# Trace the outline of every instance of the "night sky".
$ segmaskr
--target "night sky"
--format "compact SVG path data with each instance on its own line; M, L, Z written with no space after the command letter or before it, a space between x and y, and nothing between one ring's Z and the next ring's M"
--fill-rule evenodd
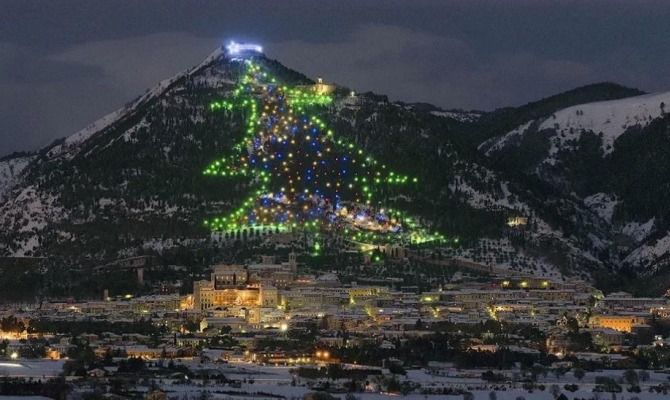
M591 82L612 81L651 92L670 90L670 1L616 0L592 1L499 0L371 1L154 1L150 0L0 1L0 156L18 150L33 150L72 133L130 101L161 80L197 64L218 46L231 39L259 41L269 55L294 69L360 90L387 94L394 100L431 102L442 107L487 110L510 105L518 105Z

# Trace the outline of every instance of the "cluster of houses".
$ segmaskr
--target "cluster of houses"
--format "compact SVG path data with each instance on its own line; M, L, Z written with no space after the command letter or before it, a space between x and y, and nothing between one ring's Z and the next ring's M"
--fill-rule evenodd
M355 345L359 341L374 340L381 346L392 346L390 339L429 335L448 324L477 325L489 320L532 326L547 334L546 350L558 355L569 353L567 318L574 318L582 330L590 332L603 351L616 352L632 344L649 344L652 340L649 322L653 318L669 318L670 306L666 298L637 298L625 293L614 293L607 296L581 281L570 283L527 277L496 277L466 281L419 293L411 288L393 289L394 285L340 283L337 274L299 275L295 253L284 262L276 262L275 257L265 256L259 262L246 265L214 265L209 279L194 282L192 294L164 294L136 297L129 295L84 302L47 302L39 305L15 307L5 306L2 314L15 316L29 326L31 320L132 322L142 319L161 325L163 334L160 340L136 334L115 334L110 332L84 337L97 353L112 352L145 358L193 356L211 347L211 338L224 332L235 338L237 346L207 353L208 357L264 362L301 364L324 359L323 355L253 351L262 340L269 338L281 339L291 330L305 330L317 324L320 334L317 342L325 348ZM8 353L19 352L29 336L45 336L56 332L0 332L2 338L9 340ZM48 342L47 358L61 358L69 352L71 338L61 335Z

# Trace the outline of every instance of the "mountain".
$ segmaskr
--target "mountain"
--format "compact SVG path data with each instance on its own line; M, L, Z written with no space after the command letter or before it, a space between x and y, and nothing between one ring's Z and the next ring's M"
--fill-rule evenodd
M659 102L668 103L665 95L643 95L637 90L607 83L587 86L519 107L511 107L490 112L446 110L428 104L392 102L382 95L364 92L353 95L349 89L337 86L332 104L318 112L333 130L398 171L419 178L419 185L410 192L388 199L448 238L440 253L506 268L561 279L573 278L594 279L616 273L658 274L670 249L664 203L669 193L663 182L670 182L666 156L668 117ZM195 249L211 245L203 220L231 211L245 195L250 185L243 180L216 180L202 174L204 167L228 152L246 128L241 114L211 112L210 103L230 98L242 71L241 64L219 48L202 63L159 84L125 106L76 133L33 153L14 154L0 160L0 256L49 256L69 265L94 265L125 256L160 252L170 248ZM311 79L259 54L254 60L285 85L312 85Z
M505 170L536 193L546 192L551 196L569 200L575 205L571 209L558 211L565 222L577 216L579 220L567 226L572 235L583 237L599 260L615 269L628 269L646 275L664 274L670 242L667 207L670 164L667 162L670 149L670 119L665 106L670 103L670 92L629 97L623 99L585 103L564 108L548 114L530 119L505 133L488 139L478 146L479 151L486 156L492 168Z
M14 187L17 182L17 180L24 170L34 159L35 155L23 152L16 153L0 158L0 199L4 199L5 195Z
M511 130L531 120L548 116L557 111L571 106L593 102L619 99L646 94L640 90L629 88L610 82L601 82L580 87L535 101L526 104L518 107L504 107L483 115L478 122L473 143L480 143L485 140Z

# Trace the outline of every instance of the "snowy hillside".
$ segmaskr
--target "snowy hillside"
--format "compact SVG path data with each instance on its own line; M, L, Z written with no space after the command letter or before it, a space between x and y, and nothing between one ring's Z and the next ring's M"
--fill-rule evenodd
M519 197L510 192L509 183L493 172L477 164L467 165L463 173L454 175L452 182L448 183L448 188L454 196L457 196L472 207L478 209L503 209L528 215L531 211L528 205L519 200Z
M482 152L487 156L489 156L498 151L502 150L507 146L521 139L534 121L528 121L528 122L503 135L500 137L494 137L484 142L478 146L478 150Z
M666 112L670 112L670 92L662 93L638 96L624 99L610 101L590 103L571 107L561 110L543 121L538 130L541 131L551 129L557 132L552 141L552 147L550 152L552 156L569 142L576 140L585 131L591 131L599 135L602 141L602 150L605 155L613 151L615 141L628 129L632 127L644 127L652 120L661 116Z
M111 127L123 119L128 117L141 106L165 93L176 82L186 77L190 77L220 59L224 57L224 53L223 48L217 48L214 52L209 55L204 61L195 67L177 74L170 78L163 80L140 96L129 104L104 116L81 130L67 137L62 143L51 148L47 154L50 157L56 157L64 155L69 158L76 155L81 144L94 135L105 132L107 128ZM211 73L203 79L199 79L199 83L215 87L219 87L223 84L229 85L233 83L231 79L221 79L221 77Z
M559 151L574 147L576 142L584 132L593 132L601 138L601 148L603 155L610 154L614 149L614 143L627 130L634 127L643 128L653 120L662 116L666 113L670 113L670 91L615 100L582 104L563 109L539 120L532 120L502 135L490 139L480 145L479 150L489 156L508 147L515 147L523 136L528 134L539 133L549 138L550 146L545 162L552 165L556 163L556 155ZM532 124L536 124L535 129L530 129Z
M662 266L667 264L663 262L670 256L670 231L666 235L656 240L652 240L639 247L629 254L623 261L624 264L632 266L636 266L651 269L650 272L654 272Z
M613 100L592 102L565 107L528 120L515 128L478 144L478 150L495 164L495 168L533 178L530 182L540 183L534 190L546 191L549 186L558 195L577 203L586 210L587 214L575 215L576 208L572 211L558 207L555 211L568 221L569 231L592 245L591 253L607 257L603 261L612 265L625 265L646 273L653 273L670 252L668 237L647 241L656 232L670 228L665 222L665 198L668 175L667 163L670 147L667 132L670 121L670 92L640 95Z
M14 157L10 156L0 160L0 200L12 189L17 182L17 179L27 166L35 159L35 155L23 155Z
M584 204L593 211L604 220L611 223L614 211L617 204L616 196L611 195L604 193L597 193L595 194L584 198Z
M472 122L477 121L481 117L482 113L474 111L457 111L459 110L451 111L436 111L438 110L429 112L433 115L446 118L450 118L456 120L460 122Z
M383 95L336 89L332 104L319 111L334 131L397 170L419 179L408 192L389 190L385 200L460 244L454 254L520 271L555 275L560 273L587 278L591 273L620 264L624 258L648 266L665 257L665 246L645 241L670 228L663 223L670 219L656 211L668 203L655 192L641 197L661 201L635 209L637 189L625 193L613 183L643 182L637 175L622 180L600 164L621 153L611 144L633 146L640 141L629 133L637 126L648 132L663 113L661 103L670 103L670 93L598 102L641 92L613 85L597 85L560 94L529 105L490 112L444 110L430 104L393 102ZM145 252L146 243L200 243L210 235L201 221L229 211L247 194L251 183L240 180L231 185L201 174L204 167L228 152L245 130L242 116L234 111L213 112L210 103L231 98L241 70L239 60L231 60L219 48L200 65L161 82L120 109L31 156L0 159L0 255L19 256L54 255L102 260ZM314 81L274 60L259 56L259 62L287 85L309 85ZM616 161L620 165L650 166L644 175L664 177L665 152L661 151L649 160ZM576 153L582 137L590 140L586 155ZM653 131L663 150L663 125ZM646 156L650 151L634 148L629 154ZM528 221L521 226L509 224L510 218ZM663 186L645 183L643 188Z
M160 191L178 190L174 180L189 185L184 179L193 175L198 176L201 169L224 143L213 146L221 129L212 128L206 101L198 104L196 97L214 90L214 95L224 96L233 86L235 71L231 70L221 49L217 49L200 65L162 81L126 106L111 113L72 135L40 151L41 156L8 157L0 161L0 224L3 228L0 238L0 254L15 256L29 256L42 254L45 242L53 245L73 243L81 244L85 240L102 240L101 222L105 225L130 223L156 225L155 218L171 220L171 224L197 219L189 216L204 201L193 193L183 193L182 197L170 198ZM188 159L183 155L200 153L204 159ZM26 176L24 183L16 179L23 171ZM173 172L177 165L182 165L180 173ZM209 143L209 148L203 150L205 143Z

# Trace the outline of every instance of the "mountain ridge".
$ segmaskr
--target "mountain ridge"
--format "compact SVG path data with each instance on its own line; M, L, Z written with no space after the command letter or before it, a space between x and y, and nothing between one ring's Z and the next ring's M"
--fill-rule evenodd
M665 200L665 183L670 179L665 161L669 147L668 134L670 120L664 106L670 99L670 91L620 99L574 105L557 111L551 115L529 121L510 131L481 143L478 148L495 167L513 171L515 176L538 179L565 197L572 197L594 215L607 227L608 235L596 235L602 250L608 253L600 258L616 268L630 268L654 275L667 264L668 242L667 213L658 198Z
M236 71L221 47L196 66L169 78L127 105L74 134L40 149L20 172L14 173L5 200L0 196L1 225L7 228L1 237L0 252L9 256L54 255L78 262L82 259L101 260L155 250L151 243L171 241L175 243L205 243L208 235L199 222L210 214L228 209L245 186L239 181L226 188L202 178L199 171L231 144L231 137L242 128L238 119L207 112L209 101L224 98L233 86ZM618 245L611 235L631 231L642 237L649 221L632 221L612 233L606 216L616 219L619 211L606 209L609 196L574 196L551 180L576 179L558 174L531 174L520 164L497 163L478 148L486 141L509 132L503 129L514 121L552 110L568 109L578 99L612 100L640 92L608 82L582 87L513 109L507 108L489 113L450 111L422 103L389 102L387 98L372 93L351 95L343 87L332 106L321 113L340 132L379 158L396 163L409 173L416 173L426 185L404 201L407 208L453 238L461 238L459 245L451 245L439 251L482 262L549 276L578 276L589 280L600 271L619 269L611 254ZM263 56L263 63L277 71L280 79L301 84L312 84L313 80ZM506 219L518 216L528 217L528 226L520 228L507 227ZM533 143L522 146L531 158L537 155ZM628 132L613 140L614 145L630 141ZM575 152L565 147L565 158ZM608 159L620 154L616 148ZM660 215L651 225L659 226Z

